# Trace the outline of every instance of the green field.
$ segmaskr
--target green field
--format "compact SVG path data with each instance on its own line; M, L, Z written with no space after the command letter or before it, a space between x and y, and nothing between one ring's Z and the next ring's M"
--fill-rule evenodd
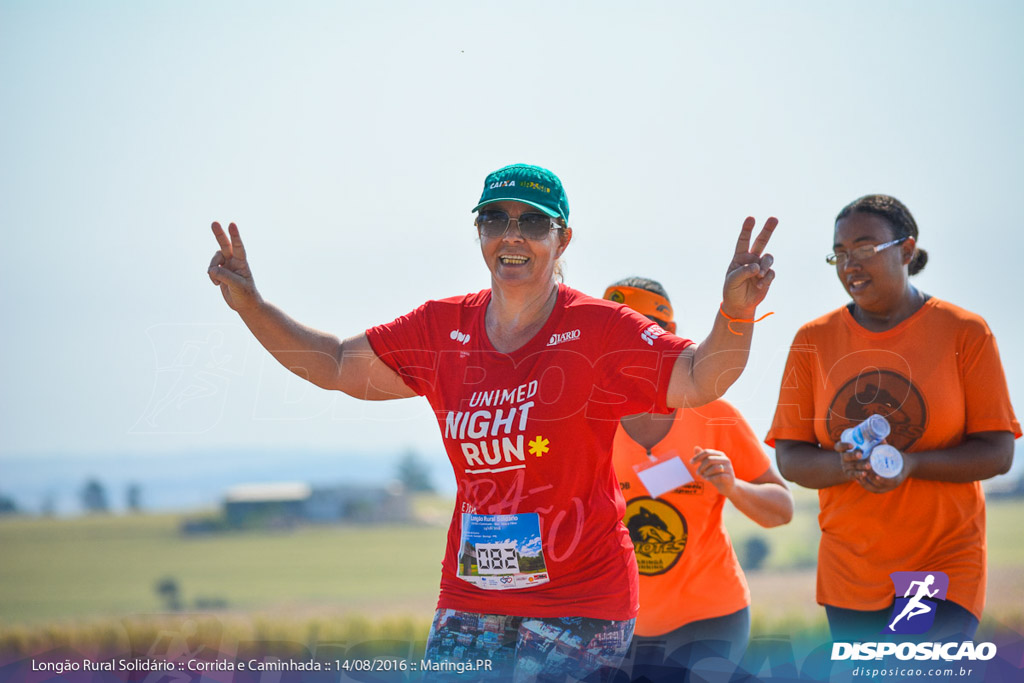
M178 516L83 517L70 520L10 519L0 522L0 617L5 623L42 622L64 617L117 616L161 612L165 604L156 591L157 582L170 577L178 584L184 608L219 602L234 611L319 609L328 606L347 612L402 612L408 606L429 609L436 597L446 533L440 526L304 527L290 531L235 533L188 537L180 535Z
M189 536L179 533L180 516L139 516L66 519L7 518L0 520L0 644L21 643L16 649L75 640L69 633L93 642L122 639L127 623L138 631L189 616L203 629L201 615L211 615L221 629L231 627L241 638L276 637L313 643L327 632L340 639L386 634L425 633L435 603L446 532L444 525L334 527L330 526ZM797 513L791 525L765 531L731 509L726 520L738 549L752 536L761 536L771 548L762 571L750 572L755 633L822 630L824 616L813 600L814 564L818 535L816 495L803 490L797 492ZM1024 500L989 502L989 604L985 616L1019 628L1024 626L1024 546L1020 543L1019 520L1024 518ZM169 613L156 587L164 579L172 579L180 589L181 612ZM451 501L436 500L419 503L435 519L448 519Z
M771 570L783 570L812 567L816 564L817 545L820 534L817 519L819 509L816 491L792 486L794 494L796 509L792 522L786 526L773 529L763 529L728 504L725 508L723 515L734 545L738 548L750 537L759 536L769 543L771 550L764 568ZM990 569L1018 568L1024 571L1024 545L1021 541L1020 520L1024 519L1024 498L1006 499L988 500L987 516L988 558Z

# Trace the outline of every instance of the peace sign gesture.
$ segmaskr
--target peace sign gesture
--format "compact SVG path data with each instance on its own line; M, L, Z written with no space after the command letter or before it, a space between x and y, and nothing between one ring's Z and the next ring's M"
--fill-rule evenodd
M734 255L727 272L723 290L723 310L731 316L743 319L752 317L757 306L765 297L775 274L771 267L774 260L771 254L762 254L770 239L779 221L774 217L768 218L751 247L750 240L756 221L753 217L747 217L743 224L738 238Z
M239 231L235 223L229 223L230 240L218 222L213 222L211 228L220 248L211 259L208 274L212 282L219 286L226 302L233 310L240 311L259 302L260 298L255 286L252 274L246 259L245 248L241 240Z

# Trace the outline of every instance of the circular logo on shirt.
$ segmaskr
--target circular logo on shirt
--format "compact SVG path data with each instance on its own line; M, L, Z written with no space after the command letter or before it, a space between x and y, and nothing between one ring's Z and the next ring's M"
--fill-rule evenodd
M628 502L624 517L624 522L633 543L640 575L657 575L666 572L676 564L683 553L687 542L687 527L685 519L676 508L661 500L647 497L638 497Z
M886 441L902 452L916 442L923 433L927 422L927 410L921 393L910 380L898 373L890 370L871 369L865 371L842 386L833 398L828 412L826 428L832 441L839 441L843 430L855 426L873 414L882 415L889 423L892 430Z

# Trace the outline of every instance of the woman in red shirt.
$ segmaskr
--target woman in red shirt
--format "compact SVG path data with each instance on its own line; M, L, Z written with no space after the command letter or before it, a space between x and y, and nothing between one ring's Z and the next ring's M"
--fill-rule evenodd
M459 489L443 565L439 602L427 647L427 659L451 665L491 661L491 670L471 670L473 679L507 680L511 675L581 678L599 667L614 667L630 641L637 608L636 566L611 465L611 441L619 418L625 414L703 404L718 397L740 374L748 356L750 336L729 332L727 322L744 332L774 277L771 255L762 254L777 223L773 217L751 243L754 219L745 220L725 279L723 301L709 336L700 345L663 332L658 326L622 306L586 296L557 282L557 263L572 239L567 198L559 178L546 169L515 163L487 176L474 221L492 286L475 294L428 302L407 315L344 340L301 325L264 300L256 289L237 226L231 224L227 236L216 222L212 227L220 247L210 264L209 277L260 342L282 365L321 387L373 401L425 395L434 410ZM440 666L428 676L466 673Z

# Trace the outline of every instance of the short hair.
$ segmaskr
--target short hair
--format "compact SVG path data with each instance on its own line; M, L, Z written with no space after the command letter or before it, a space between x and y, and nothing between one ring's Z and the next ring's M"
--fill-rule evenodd
M652 292L661 296L670 302L670 297L661 283L653 279L636 276L628 277L617 282L613 283L612 287L632 287Z
M565 275L565 265L561 258L560 258L555 261L553 274L559 281L564 283ZM553 219L557 225L556 231L558 230L560 238L564 238L568 225L562 218L558 217Z
M888 195L880 194L872 194L863 196L846 205L835 218L836 222L847 217L854 212L874 214L884 219L892 229L894 239L913 237L917 242L919 232L916 222L908 208L896 198ZM923 270L928 260L928 255L926 251L920 248L916 248L908 267L909 275L914 275Z

